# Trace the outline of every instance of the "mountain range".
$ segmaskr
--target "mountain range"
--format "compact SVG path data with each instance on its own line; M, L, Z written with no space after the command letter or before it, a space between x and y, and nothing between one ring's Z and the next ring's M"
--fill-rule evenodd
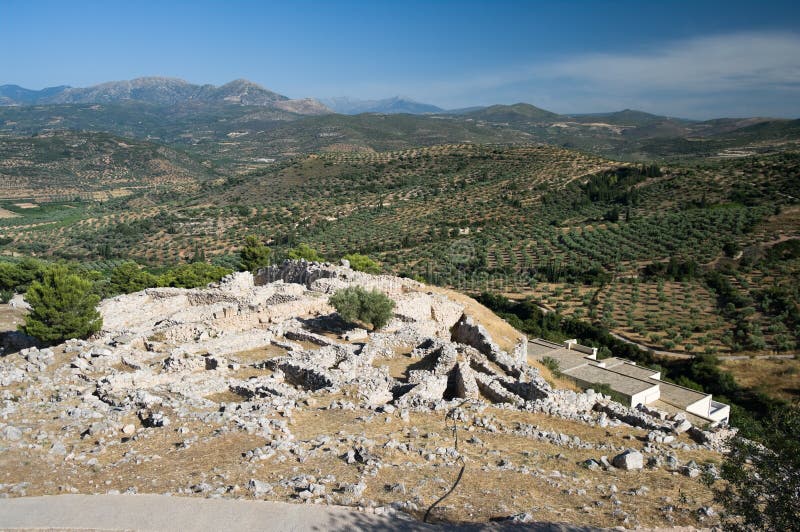
M34 91L14 85L0 86L0 135L28 135L65 130L106 132L121 136L194 146L210 157L239 164L251 158L283 156L326 150L379 150L404 149L412 146L457 143L521 144L542 143L595 153L614 158L635 160L693 156L706 157L749 146L749 151L796 143L800 130L800 120L760 118L723 118L699 121L663 116L630 109L607 113L563 115L526 103L448 110L400 97L377 100L356 100L344 97L320 101L312 98L293 99L241 78L220 86L192 84L176 78L150 77L105 83L85 88L61 86Z
M408 114L431 114L445 112L442 108L429 104L419 102L400 96L377 100L362 100L345 97L339 97L324 99L320 100L336 113L352 115L364 113L395 114L405 113Z
M259 106L275 108L299 114L325 114L331 111L318 101L310 98L302 99L291 99L247 80L238 79L217 87L209 84L197 85L180 79L161 77L144 77L131 80L108 82L84 88L76 88L65 86L47 88L37 91L23 88L17 85L0 85L0 105L43 105L48 104L115 103L127 101L136 101L159 105L205 104Z

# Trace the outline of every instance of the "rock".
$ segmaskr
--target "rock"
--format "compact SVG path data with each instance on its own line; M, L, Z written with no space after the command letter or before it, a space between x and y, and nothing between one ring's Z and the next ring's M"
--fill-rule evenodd
M676 455L668 455L666 459L665 464L668 468L672 470L677 469L679 465L679 461Z
M18 428L11 425L7 425L0 430L0 438L11 441L17 441L21 439L23 435L22 431Z
M259 497L270 493L273 491L273 487L271 484L255 479L251 479L249 482L248 487L254 496Z
M128 436L135 434L136 430L135 426L132 424L127 424L122 427L122 433Z
M53 443L49 452L55 455L63 456L67 454L67 450L65 445L61 441L57 441Z
M138 414L139 418L144 426L149 428L162 427L168 427L170 423L170 419L161 412L153 412L148 409L141 409Z
M682 473L686 476L690 478L696 478L700 476L702 472L699 468L687 466L684 466L681 470Z
M365 483L361 482L353 484L345 484L341 486L341 490L345 493L354 497L358 498L362 497L367 487Z
M683 419L674 426L672 430L677 434L681 434L688 431L692 428L692 424L687 420Z
M506 522L523 524L535 522L535 517L532 513L528 512L521 513L509 516L501 520Z
M595 471L602 469L601 464L596 461L593 459L588 459L580 464L582 465L582 466L590 470Z
M644 459L643 454L633 449L629 449L624 452L614 457L611 463L616 467L625 470L638 470L643 469Z

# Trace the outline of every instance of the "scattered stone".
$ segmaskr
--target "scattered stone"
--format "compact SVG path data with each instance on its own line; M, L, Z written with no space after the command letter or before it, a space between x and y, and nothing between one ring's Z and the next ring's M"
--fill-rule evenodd
M11 425L7 425L0 430L0 438L11 441L17 441L21 439L23 435L22 431L18 428Z

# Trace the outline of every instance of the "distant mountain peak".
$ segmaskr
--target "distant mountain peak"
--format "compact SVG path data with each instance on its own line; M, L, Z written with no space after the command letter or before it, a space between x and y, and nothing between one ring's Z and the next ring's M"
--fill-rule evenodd
M129 80L111 81L84 88L61 87L34 91L11 85L0 86L0 105L66 104L89 103L114 103L124 101L137 101L160 105L175 105L187 103L198 104L221 104L278 107L286 111L301 114L323 114L331 111L319 102L309 99L294 101L285 96L269 90L258 84L242 78L231 81L218 87L210 84L199 85L191 83L179 78L158 76L145 76Z
M465 113L462 115L470 118L492 122L512 123L539 122L545 122L559 119L561 115L535 106L527 103L521 102L509 105L494 105Z
M444 110L434 105L418 102L410 98L398 95L378 100L362 100L345 97L337 97L320 100L326 105L337 113L348 114L376 113L381 114L418 114L439 113Z

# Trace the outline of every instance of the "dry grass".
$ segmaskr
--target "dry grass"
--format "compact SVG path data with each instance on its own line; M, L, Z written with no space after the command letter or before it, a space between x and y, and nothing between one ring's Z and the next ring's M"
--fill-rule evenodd
M303 458L284 450L265 461L248 462L242 454L265 444L265 437L237 430L235 423L195 421L164 409L173 422L168 428L140 429L134 439L127 440L118 432L64 440L73 458L68 460L48 453L50 440L28 447L12 446L0 455L0 485L28 482L27 495L55 494L74 489L85 494L134 488L141 493L178 492L204 482L227 497L249 496L246 486L252 477L273 484L274 490L269 499L297 502L296 494L279 481L299 475L335 476L328 489L334 503L347 503L347 497L336 490L340 483L367 483L364 499L381 506L400 501L413 503L417 517L452 486L461 465L428 456L455 445L451 423L445 423L445 411L412 412L407 422L396 412L390 415L359 408L354 410L328 409L332 401L356 401L357 390L347 388L333 394L322 390L290 414L263 409L263 419L287 420L294 439L310 452ZM587 470L580 465L585 459L615 454L626 447L641 448L647 432L622 426L604 429L541 414L501 408L486 404L467 403L461 407L468 418L458 422L458 449L467 465L464 477L452 495L435 510L433 518L450 522L484 522L492 518L533 511L538 520L613 526L623 523L615 508L631 517L630 526L698 525L696 508L711 504L712 493L700 481L659 469L636 472ZM15 422L19 427L63 436L66 421L53 415L45 404L23 404L25 421ZM363 437L372 442L371 450L383 464L372 477L361 463L349 464L340 457ZM541 430L580 437L580 441L606 449L584 449L572 444L558 445L516 432L522 424ZM709 452L674 449L681 462L719 460L719 456ZM242 398L226 391L206 398L221 403L240 403ZM268 354L265 349L236 354L256 361ZM666 521L659 508L671 503L675 508L672 521ZM384 446L391 441L409 445L406 453ZM383 363L412 361L400 348L397 356ZM59 403L59 410L81 403L73 396ZM70 355L57 351L55 364L65 364ZM612 484L617 487L618 506L609 501ZM472 420L486 419L497 429L488 430ZM122 423L140 424L132 413ZM321 448L316 440L324 435L330 438ZM76 421L82 431L91 421ZM648 489L639 495L630 494L644 486ZM90 457L98 460L94 466L85 464ZM22 390L8 389L13 394L23 394Z
M395 353L393 357L388 359L380 358L376 358L373 362L373 366L378 367L385 367L389 370L389 375L394 378L403 381L408 378L408 371L411 367L421 362L419 359L408 356L413 349L412 347L399 347L395 349Z
M758 390L769 396L790 401L800 401L800 359L743 359L741 360L723 360L723 368L733 374L737 383L744 387Z
M26 312L18 308L12 308L7 304L2 304L0 307L0 332L11 331L16 330L19 325L23 323Z

